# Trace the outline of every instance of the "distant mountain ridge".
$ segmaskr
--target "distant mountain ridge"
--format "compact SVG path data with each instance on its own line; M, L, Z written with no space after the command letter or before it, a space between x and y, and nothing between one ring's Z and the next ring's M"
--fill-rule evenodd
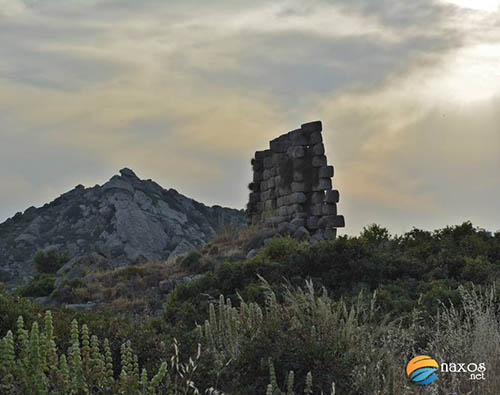
M220 227L228 224L243 225L245 221L245 211L217 206L209 207L185 196L172 189L166 190L152 180L140 180L131 169L125 168L103 185L86 188L80 185L40 208L31 207L0 224L0 281L10 285L27 283L34 275L33 257L38 250L56 249L68 251L73 261L98 252L113 267L145 261L162 260L193 250L206 242Z

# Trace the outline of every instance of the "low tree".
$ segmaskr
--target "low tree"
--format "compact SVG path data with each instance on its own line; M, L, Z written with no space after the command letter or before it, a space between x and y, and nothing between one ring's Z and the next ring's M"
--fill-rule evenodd
M34 259L36 270L41 273L54 273L62 267L65 263L69 261L70 257L67 251L60 252L56 249L48 249L50 250L43 251L41 250L36 253Z

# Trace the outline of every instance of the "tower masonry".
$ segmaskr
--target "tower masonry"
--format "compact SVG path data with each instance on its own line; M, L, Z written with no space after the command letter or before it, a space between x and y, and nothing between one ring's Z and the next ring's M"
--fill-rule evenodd
M332 188L332 180L334 173L334 167L328 164L323 141L321 120L302 124L299 129L293 130L270 141L269 149L256 152L251 162L253 170L253 180L249 185L250 193L247 208L248 219L251 224L260 224L273 230L275 234L290 235L297 239L315 241L336 238L337 228L345 226L344 216L337 214L337 204L339 200L339 191Z

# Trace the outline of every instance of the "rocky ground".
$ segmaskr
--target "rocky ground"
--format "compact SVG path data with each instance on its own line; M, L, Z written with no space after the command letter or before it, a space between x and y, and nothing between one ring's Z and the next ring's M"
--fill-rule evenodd
M213 271L223 262L243 262L251 251L256 251L262 243L269 231L255 227L237 227L233 225L218 231L216 235L200 248L166 261L149 262L112 268L105 257L97 253L92 253L77 260L71 261L51 276L55 279L55 289L46 296L32 298L38 303L51 308L62 305L79 310L109 309L116 312L123 312L154 315L160 315L167 296L177 285L189 283Z

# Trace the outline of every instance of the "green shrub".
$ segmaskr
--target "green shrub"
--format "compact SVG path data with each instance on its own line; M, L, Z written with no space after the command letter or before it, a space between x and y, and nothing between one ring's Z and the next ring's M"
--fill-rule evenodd
M181 265L183 268L192 272L197 272L200 267L200 261L202 257L202 255L197 251L193 251L189 253L181 260Z
M364 242L373 247L379 247L390 240L390 235L388 230L376 224L371 224L370 226L364 227L360 235L360 239Z
M55 288L55 280L54 276L46 274L39 274L28 284L20 289L16 290L16 295L26 297L40 297L47 296L51 294Z
M466 280L471 281L475 283L482 283L486 282L489 277L495 274L495 266L489 262L489 261L485 256L479 255L475 258L465 257L465 264L462 271L462 277Z
M70 258L69 254L65 251L61 253L55 249L51 249L46 251L38 251L35 255L34 259L35 265L36 270L41 273L54 273L62 267Z
M185 316L189 324L184 323L184 327L189 327L203 317L208 299L224 294L237 304L239 294L249 301L261 300L262 295L254 285L259 274L276 286L284 282L297 285L310 278L318 286L324 286L334 298L353 298L361 291L372 292L379 289L381 295L382 309L396 316L408 315L416 307L435 313L440 301L448 304L449 299L459 303L457 287L471 282L480 285L487 285L500 278L500 233L492 235L467 223L453 227L449 227L431 232L415 229L397 237L390 236L385 228L375 225L365 228L360 237L339 237L334 240L311 244L298 242L288 237L274 238L262 248L256 256L243 262L224 262L216 267L202 281L181 287L176 295L169 296L167 319L178 321L178 316ZM183 313L189 303L196 312L191 320ZM426 299L424 304L417 303L422 295Z
M0 294L0 337L4 336L8 330L12 330L14 328L19 315L23 315L28 322L32 322L38 313L37 307L31 301L19 296Z

